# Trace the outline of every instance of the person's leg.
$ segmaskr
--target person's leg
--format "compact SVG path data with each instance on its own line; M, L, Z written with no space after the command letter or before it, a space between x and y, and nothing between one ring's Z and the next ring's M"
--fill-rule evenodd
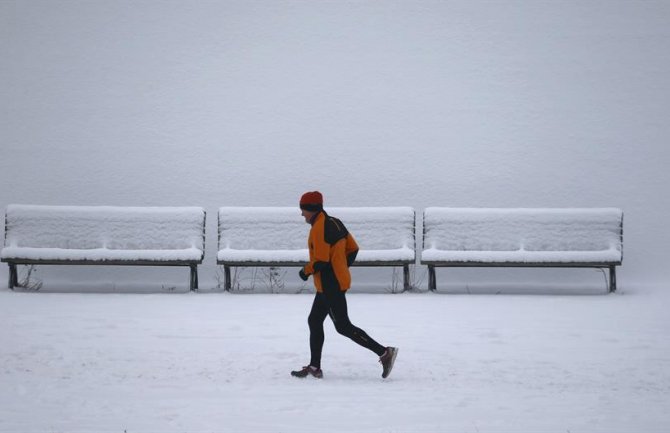
M348 316L348 312L345 293L338 289L324 292L328 303L329 313L334 323L337 332L349 338L358 344L368 349L381 356L385 353L386 348L375 341L366 332L352 324Z
M308 323L310 331L310 348L311 356L310 365L317 368L321 368L321 355L325 337L324 336L323 323L328 313L328 309L326 301L322 293L316 293L308 319Z

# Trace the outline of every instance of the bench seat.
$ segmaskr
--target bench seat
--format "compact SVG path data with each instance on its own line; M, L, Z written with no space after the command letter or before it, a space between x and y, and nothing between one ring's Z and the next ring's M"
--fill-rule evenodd
M219 251L217 256L218 262L235 263L262 262L276 262L291 263L302 266L309 261L309 253L307 249L295 250L257 250L251 249L239 250L230 248L226 248ZM394 262L398 262L403 263L415 260L415 252L409 248L400 248L391 250L361 250L357 256L356 261L354 265L361 263Z
M619 263L621 260L621 252L615 249L596 251L528 251L524 250L508 251L446 251L435 249L427 249L422 252L422 263L427 264L433 262L474 263L516 263L520 264L527 263L563 263L567 264L572 263Z
M2 250L1 258L5 260L18 260L38 262L66 262L77 261L100 262L136 262L141 261L164 262L193 262L202 260L202 250L195 248L190 248L175 250L119 250L102 248L92 249L34 248L28 247L7 247Z

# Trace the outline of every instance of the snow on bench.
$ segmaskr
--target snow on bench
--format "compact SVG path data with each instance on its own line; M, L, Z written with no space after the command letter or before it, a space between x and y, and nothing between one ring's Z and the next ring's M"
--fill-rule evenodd
M230 267L239 266L301 266L309 262L309 253L307 247L307 239L310 227L305 221L297 207L220 207L219 212L219 249L216 262L224 267L226 291L231 289ZM326 208L327 213L341 220L354 237L360 248L354 266L403 266L405 288L409 288L409 264L415 263L415 213L412 207L342 207Z
M191 270L190 288L197 289L197 265L202 263L204 255L205 210L199 207L133 207L9 205L6 210L5 231L5 245L0 255L2 262L8 262L10 269L10 289L17 285L16 264L78 264L176 266L189 266Z
M431 207L424 210L422 263L429 266L429 288L436 291L435 266L465 267L474 266L583 267L610 268L610 292L616 291L615 266L622 264L622 248L623 214L619 208L570 208L562 209L550 208L524 209L478 208L445 208Z

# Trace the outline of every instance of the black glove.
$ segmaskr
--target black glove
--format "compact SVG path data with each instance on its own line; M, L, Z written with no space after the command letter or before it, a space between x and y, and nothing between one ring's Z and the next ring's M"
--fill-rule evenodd
M299 272L299 274L300 278L304 281L307 281L309 277L304 271L305 270L301 268Z

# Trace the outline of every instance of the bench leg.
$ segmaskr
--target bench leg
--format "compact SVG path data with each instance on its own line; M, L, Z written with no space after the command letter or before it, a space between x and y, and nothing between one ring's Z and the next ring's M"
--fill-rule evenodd
M198 282L197 265L190 265L190 290L195 292L198 288Z
M435 267L431 265L428 265L429 277L429 289L432 291L436 291L436 278Z
M403 280L404 290L407 291L411 289L410 282L409 264L406 264L404 265L403 266Z
M610 266L609 272L610 274L609 283L609 292L613 294L616 290L616 267L614 266Z
M13 290L15 286L19 285L18 284L17 272L16 265L13 263L8 263L9 267L9 275L8 288Z
M230 268L228 265L224 265L224 290L226 291L230 291L231 289L231 281Z

